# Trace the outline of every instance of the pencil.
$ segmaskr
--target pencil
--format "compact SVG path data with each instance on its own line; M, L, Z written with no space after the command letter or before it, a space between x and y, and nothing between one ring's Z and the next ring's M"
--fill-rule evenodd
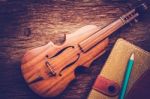
M126 91L128 84L130 76L134 62L134 53L132 53L128 62L125 73L123 82L122 87L120 92L119 99L124 99Z

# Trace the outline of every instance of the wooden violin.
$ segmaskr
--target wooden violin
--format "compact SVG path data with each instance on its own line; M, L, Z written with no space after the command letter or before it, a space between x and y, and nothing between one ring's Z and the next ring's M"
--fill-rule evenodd
M94 25L88 25L81 28L72 34L66 35L66 39L64 43L61 45L55 45L51 42L50 42L44 46L43 46L27 51L24 56L22 60L21 68L23 76L25 80L29 86L33 91L41 96L46 97L53 97L61 93L67 86L75 77L75 72L74 74L75 69L79 66L89 67L91 63L105 52L105 48L107 47L108 43L108 36L121 27L138 17L140 13L147 9L147 8L146 4L141 4L141 5L125 14L118 19L102 29Z

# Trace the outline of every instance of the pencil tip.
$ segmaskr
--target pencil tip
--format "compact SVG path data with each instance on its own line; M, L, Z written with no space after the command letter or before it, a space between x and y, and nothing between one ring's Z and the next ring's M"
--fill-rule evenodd
M134 53L132 53L130 59L133 60L134 60Z

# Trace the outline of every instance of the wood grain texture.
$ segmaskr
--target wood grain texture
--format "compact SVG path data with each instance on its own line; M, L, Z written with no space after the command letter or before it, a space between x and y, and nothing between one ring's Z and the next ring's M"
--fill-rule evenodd
M65 41L62 45L58 46L55 45L51 42L43 46L36 48L27 51L23 57L21 67L22 74L25 80L30 87L33 91L41 96L46 97L53 97L58 95L64 91L64 90L73 79L75 79L75 70L80 66L84 66L82 67L88 68L93 61L98 57L104 54L105 50L108 45L109 40L107 38L103 40L87 52L82 52L81 48L77 45L86 39L98 29L99 28L94 25L88 25L81 28L75 32L66 36L66 40Z
M111 2L108 0L82 0L78 1L70 0L72 1L66 0L32 0L28 1L22 0L23 1L17 0L1 0L0 3L0 68L0 99L42 99L32 92L27 86L21 74L20 61L24 54L27 50L47 44L50 40L58 44L62 43L64 41L63 37L65 32L65 34L72 33L81 27L90 24L99 25L97 26L103 27L116 19L128 10L129 10L130 6L135 4L135 1L130 1L127 3L115 2ZM67 88L63 93L53 99L85 99L89 92L95 79L102 67L114 43L119 36L139 46L148 51L150 51L150 18L149 20L150 15L148 11L148 13L143 15L143 16L138 23L126 26L118 31L109 38L111 38L109 47L107 49L107 53L99 59L93 63L89 70L84 70L80 68L76 72L77 77ZM145 80L149 81L150 79Z

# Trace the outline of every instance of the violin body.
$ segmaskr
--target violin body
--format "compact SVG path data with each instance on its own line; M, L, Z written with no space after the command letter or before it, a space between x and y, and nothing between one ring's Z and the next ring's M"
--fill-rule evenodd
M61 93L67 86L75 77L75 69L79 66L83 66L88 68L93 61L104 53L106 48L108 44L108 38L104 39L95 46L86 52L82 51L81 47L79 47L79 44L86 39L92 35L98 28L97 26L93 25L88 25L81 28L75 32L66 36L66 38L65 42L61 45L55 45L51 42L50 42L44 46L39 47L28 51L25 54L22 60L22 63L21 68L23 76L25 80L29 86L33 91L41 96L46 97L53 97Z

